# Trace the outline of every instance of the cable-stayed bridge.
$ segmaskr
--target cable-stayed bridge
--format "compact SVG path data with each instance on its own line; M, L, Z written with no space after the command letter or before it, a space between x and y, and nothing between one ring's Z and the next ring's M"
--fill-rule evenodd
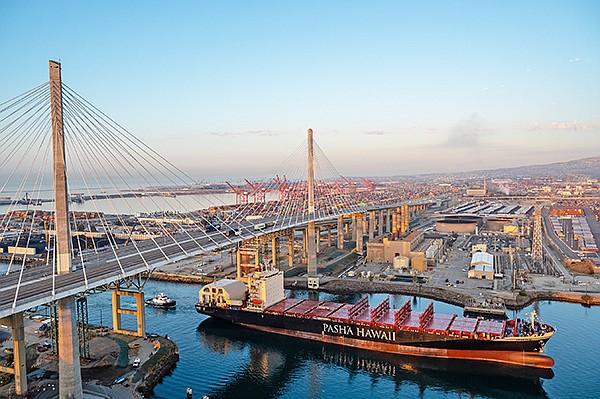
M351 219L356 228L357 250L362 251L363 219L368 220L368 235L397 234L406 230L410 211L408 202L389 193L358 189L340 175L314 140L310 128L306 140L297 147L279 168L275 178L247 183L249 192L232 186L236 194L235 203L218 194L204 193L190 177L62 82L60 63L50 61L50 81L0 104L0 169L3 175L0 190L0 245L6 269L0 280L0 319L12 326L15 343L15 367L1 370L15 373L17 392L26 392L26 378L24 372L23 311L48 303L55 303L58 309L58 342L61 397L82 397L74 297L97 288L112 285L115 331L120 329L120 315L129 313L119 308L119 295L135 295L137 303L138 334L145 334L142 283L137 284L138 291L133 293L120 289L156 267L198 254L236 246L239 251L258 241L270 241L274 255L278 250L277 238L300 229L306 230L309 284L318 289L315 241L315 226L330 223L337 230L338 246L344 242L344 227ZM290 249L290 265L294 249Z

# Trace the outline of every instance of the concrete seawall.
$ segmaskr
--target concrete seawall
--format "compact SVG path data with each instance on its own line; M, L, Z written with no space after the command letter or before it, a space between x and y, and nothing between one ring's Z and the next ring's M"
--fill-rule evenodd
M418 296L428 298L463 307L469 305L475 297L468 294L445 288L383 282L356 280L335 280L322 284L321 291L339 294L366 293L383 293ZM537 301L545 300L577 303L588 306L600 306L600 296L595 295L566 292L542 291L537 290L515 293L509 292L513 298L503 298L507 308L513 310L522 309ZM306 289L306 283L296 282L286 282L286 288Z

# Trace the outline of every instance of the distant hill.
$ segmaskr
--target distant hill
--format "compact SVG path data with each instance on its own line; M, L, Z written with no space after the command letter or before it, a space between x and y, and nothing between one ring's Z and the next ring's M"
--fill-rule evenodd
M556 177L573 176L577 176L595 178L600 178L600 156L584 158L565 162L560 162L548 164L524 166L489 170L483 170L471 172L469 174L477 173L491 178L514 177L540 177L551 176Z
M419 181L425 178L441 178L445 177L466 178L477 176L485 176L488 178L507 178L530 177L538 178L541 177L549 177L560 178L568 176L574 176L600 179L600 156L596 156L569 161L547 164L523 166L508 168L481 170L477 170L465 172L438 173L434 173L415 175L400 175L384 177L369 177L375 181L380 181L392 179L397 179L401 181Z

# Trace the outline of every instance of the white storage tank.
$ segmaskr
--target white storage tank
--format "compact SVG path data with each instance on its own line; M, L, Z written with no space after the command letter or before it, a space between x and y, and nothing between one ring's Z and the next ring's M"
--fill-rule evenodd
M433 259L437 256L439 249L439 248L437 244L432 244L432 245L428 247L425 253L425 257L428 259Z

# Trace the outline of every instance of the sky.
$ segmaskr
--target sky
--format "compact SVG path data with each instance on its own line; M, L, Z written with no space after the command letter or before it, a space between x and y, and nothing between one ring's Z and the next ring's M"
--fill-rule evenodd
M63 82L197 180L210 181L276 174L279 166L305 139L307 128L313 128L317 142L342 176L378 176L475 170L556 162L600 155L600 1L556 1L182 1L0 1L0 103L48 80L48 59L62 61Z

